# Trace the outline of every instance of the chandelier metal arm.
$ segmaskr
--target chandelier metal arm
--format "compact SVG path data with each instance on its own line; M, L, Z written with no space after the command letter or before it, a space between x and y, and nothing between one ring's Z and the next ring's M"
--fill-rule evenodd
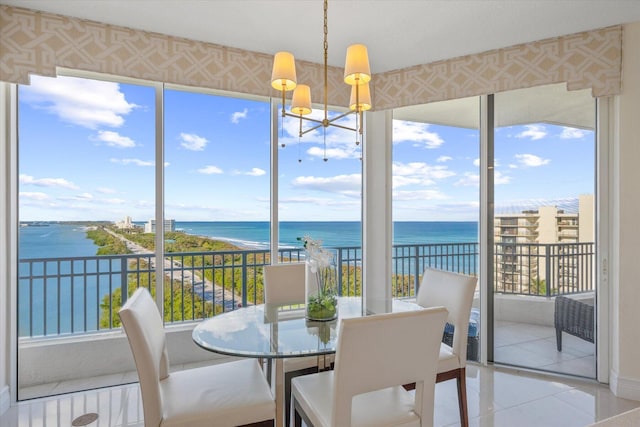
M307 117L302 117L299 115L289 113L285 111L285 116L290 117L317 123L319 124L315 126L303 131L301 131L299 137L314 130L324 127L332 126L340 128L351 131L358 131L358 129L354 127L351 127L334 123L335 121L354 113L353 111L348 111L337 116L331 119L320 120ZM358 132L362 133L361 128Z

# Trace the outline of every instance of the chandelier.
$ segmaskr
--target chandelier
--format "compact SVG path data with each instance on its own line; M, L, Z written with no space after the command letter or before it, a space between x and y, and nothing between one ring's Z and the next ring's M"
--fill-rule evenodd
M281 92L282 100L282 118L293 117L300 119L299 135L300 139L305 134L322 127L325 131L325 155L323 160L327 162L326 149L326 128L332 126L356 132L356 146L360 143L358 136L362 139L363 129L362 124L363 112L372 108L369 86L371 76L366 45L354 44L348 47L346 57L344 75L344 82L352 87L348 111L331 119L328 118L328 44L327 40L328 30L327 20L328 0L324 0L324 119L320 120L305 116L312 113L310 87L305 84L297 84L294 55L289 52L282 51L275 54L273 65L271 83L272 87ZM356 113L356 124L355 129L335 122L352 113ZM289 113L285 109L285 93L293 89L293 93ZM303 119L312 123L311 127L303 131Z

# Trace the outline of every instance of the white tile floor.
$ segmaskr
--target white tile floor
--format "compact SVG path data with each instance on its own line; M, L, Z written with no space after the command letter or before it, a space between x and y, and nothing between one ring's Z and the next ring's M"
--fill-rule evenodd
M567 334L563 334L563 352L557 352L556 346L555 329L551 327L522 323L501 321L496 323L495 334L495 347L494 358L496 363L543 370L593 379L596 375L595 345ZM83 379L51 383L21 388L19 395L21 400L30 399L50 395L75 392L89 388L106 387L119 384L137 381L137 374L133 371L126 373ZM185 366L172 365L170 369L175 370L185 369ZM210 364L205 362L200 365Z
M588 381L546 376L497 367L481 367L474 364L467 367L467 390L471 426L517 427L580 427L640 406L640 402L616 398L609 390L607 386ZM8 412L0 417L0 427L69 427L74 419L83 414L93 412L98 414L99 418L88 426L95 427L143 426L142 406L138 384L131 384L24 402L10 408ZM449 381L436 385L435 426L459 426L455 381Z
M552 327L523 323L500 321L495 323L494 352L494 359L496 363L520 366L535 369L589 378L596 378L596 359L595 344L589 342L565 333L562 336L562 352L557 352L555 329Z
M508 369L470 365L467 370L467 386L471 426L559 426L563 427L584 426L596 421L640 406L640 402L618 399L604 386L591 381L546 376ZM31 400L13 407L0 418L0 427L33 427L70 426L73 418L88 412L97 412L100 418L89 426L142 426L141 401L137 384L97 389L93 391L70 393L74 390L86 388L86 380L50 384L21 390L21 397L39 396L48 392L65 393L55 397ZM589 378L595 377L595 345L563 333L563 351L557 353L554 328L514 322L500 322L496 324L495 345L495 360L501 363L559 372ZM437 384L435 419L435 426L459 426L455 381ZM134 382L137 378L135 372L90 380L95 387L127 381ZM173 366L172 371L196 366Z

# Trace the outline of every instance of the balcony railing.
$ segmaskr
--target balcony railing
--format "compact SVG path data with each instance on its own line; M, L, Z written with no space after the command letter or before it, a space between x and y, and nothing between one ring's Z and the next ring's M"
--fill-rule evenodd
M19 264L18 291L18 324L20 337L49 336L104 331L118 327L117 311L134 288L143 286L153 290L155 286L155 269L156 257L152 254L122 255L62 258L20 259ZM212 252L166 253L164 259L165 321L174 323L200 320L238 307L262 302L262 267L271 263L268 249ZM548 244L495 244L495 292L548 296L593 290L594 243ZM472 275L478 275L478 243L444 243L434 244L393 245L393 297L413 297L419 287L422 272L427 266ZM339 247L335 250L340 294L346 296L361 295L361 247ZM305 260L302 249L280 249L279 254L280 262L292 262Z
M551 296L586 292L594 290L594 243L552 243L548 244L530 243L496 243L494 257L494 291L500 293Z

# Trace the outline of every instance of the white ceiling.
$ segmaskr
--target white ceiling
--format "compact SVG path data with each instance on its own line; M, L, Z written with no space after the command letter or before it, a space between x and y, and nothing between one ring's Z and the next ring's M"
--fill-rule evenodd
M330 0L328 21L329 65L343 66L346 47L354 42L368 45L372 73L377 73L552 37L623 23L640 21L640 0L362 0ZM323 63L323 4L321 0L22 0L0 0L0 4L7 4L156 32L271 54L281 50L289 50L300 60Z

